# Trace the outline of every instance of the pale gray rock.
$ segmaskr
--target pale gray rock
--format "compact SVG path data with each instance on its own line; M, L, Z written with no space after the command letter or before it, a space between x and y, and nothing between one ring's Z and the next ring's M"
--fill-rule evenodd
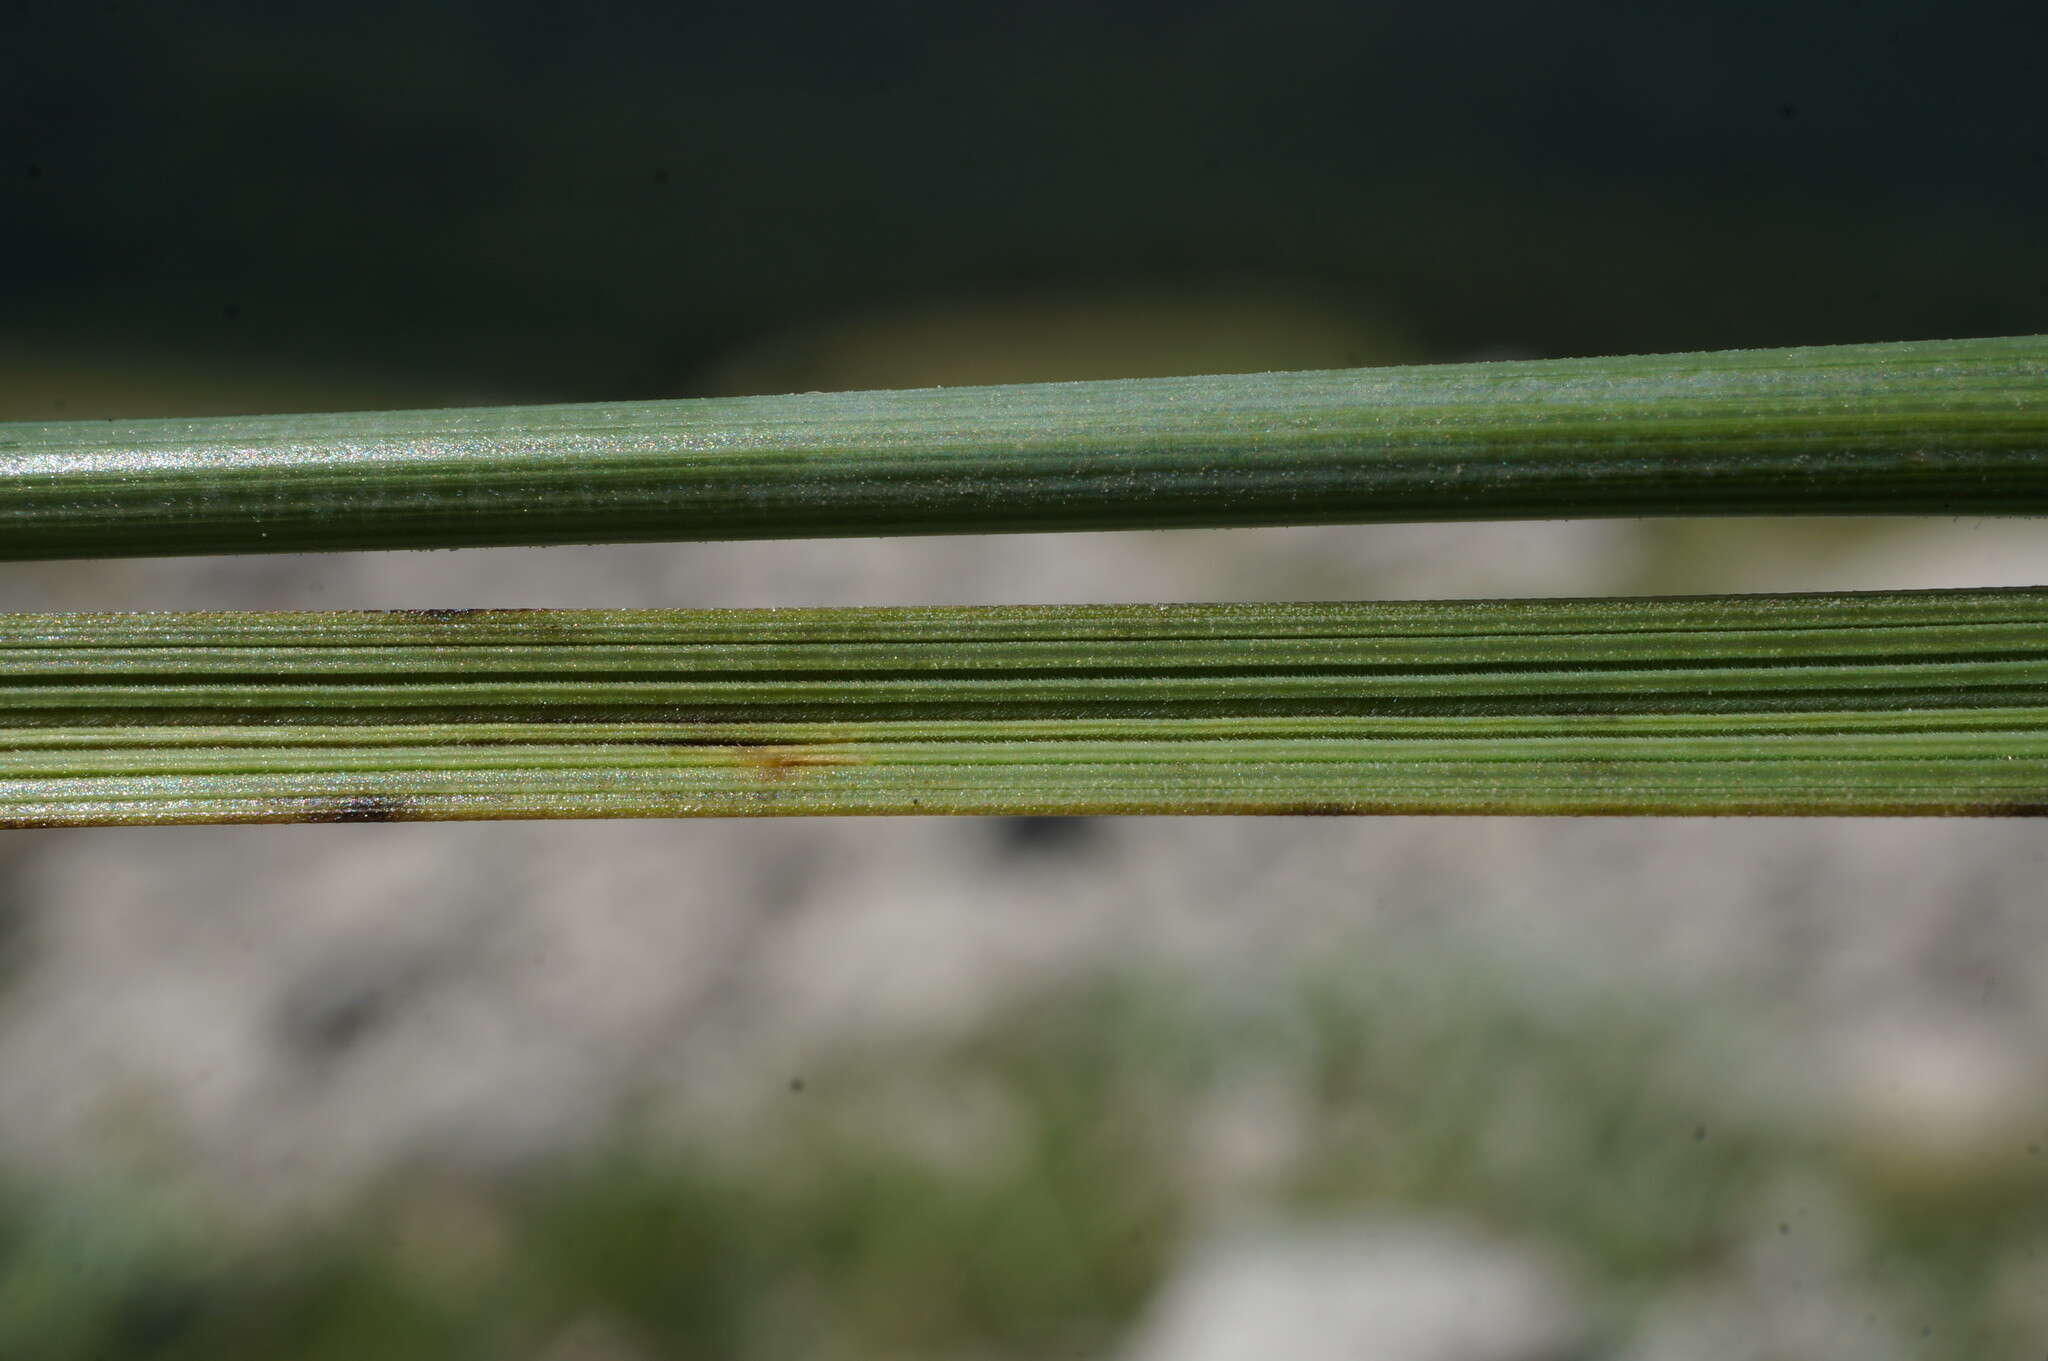
M1363 1222L1229 1234L1199 1245L1164 1287L1122 1357L1126 1361L1517 1361L1558 1361L1579 1354L1587 1339L1588 1323L1566 1275L1539 1254L1452 1223L1419 1219Z

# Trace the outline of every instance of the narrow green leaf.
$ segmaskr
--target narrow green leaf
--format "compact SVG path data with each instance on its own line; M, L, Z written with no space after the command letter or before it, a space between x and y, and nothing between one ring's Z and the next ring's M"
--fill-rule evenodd
M2048 589L1641 600L747 611L548 611L0 616L0 824L19 826L208 822L873 813L1767 813L2030 814L2048 810Z
M0 559L523 544L1679 514L2035 514L2048 512L2048 337L854 394L286 417L0 425Z

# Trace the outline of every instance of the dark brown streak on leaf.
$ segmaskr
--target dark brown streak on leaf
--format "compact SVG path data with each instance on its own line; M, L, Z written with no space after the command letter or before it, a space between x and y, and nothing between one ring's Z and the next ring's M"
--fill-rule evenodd
M477 643L486 645L543 640L559 641L566 631L574 631L568 621L574 612L545 608L468 608L410 609L381 612L384 619L448 630L451 635L445 642L458 645Z
M408 809L407 801L401 797L386 795L358 795L346 799L310 806L301 816L305 822L346 823L372 823L405 820Z
M502 611L490 611L480 608L446 608L442 609L408 609L389 611L390 617L424 623L453 623L464 622L488 613L502 613Z
M588 745L595 747L631 747L747 750L752 751L797 750L810 751L809 747L798 748L775 739L722 736L679 735L670 737L611 737L589 740ZM855 764L851 759L827 760L827 753L813 753L818 758L804 761L799 764ZM530 739L499 739L498 744L525 745L530 743ZM489 745L484 739L470 739L474 745Z

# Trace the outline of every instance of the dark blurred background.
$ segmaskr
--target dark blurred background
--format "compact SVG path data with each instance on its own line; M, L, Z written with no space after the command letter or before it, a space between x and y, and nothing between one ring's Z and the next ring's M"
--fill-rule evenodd
M0 837L0 1359L34 1361L1116 1357L1121 1361L1871 1361L2048 1353L2048 845L2028 822L1164 818L443 824L16 832ZM0 8L0 419L62 419L771 392L2048 332L2048 119L2039 6L1966 3L1503 4L562 5L20 4ZM1597 594L2048 582L2048 544L2031 521L1525 523L0 564L0 609L739 605Z
M7 264L1 338L55 366L117 354L240 363L267 377L341 370L427 393L569 399L688 394L720 386L719 365L736 352L853 318L968 299L1275 294L1392 328L1408 356L1559 355L2024 333L2048 329L2048 164L2035 7L1880 0L1861 5L1119 3L795 5L388 3L18 6L0 24L0 256Z

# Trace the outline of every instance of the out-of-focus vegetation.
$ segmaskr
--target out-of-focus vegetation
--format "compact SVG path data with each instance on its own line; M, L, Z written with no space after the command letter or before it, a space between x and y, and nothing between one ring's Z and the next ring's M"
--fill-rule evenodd
M1934 1188L1892 1175L1866 1153L1885 1136L1782 1114L1768 1036L1694 1001L1647 1007L1618 993L1538 991L1488 970L1449 968L1402 975L1369 968L1234 990L1173 979L1094 984L1043 996L968 1035L761 1078L756 1104L731 1138L681 1138L643 1120L607 1150L495 1183L397 1177L359 1213L286 1242L229 1231L217 1217L99 1188L13 1187L0 1226L0 1354L46 1361L287 1358L1042 1357L1103 1354L1117 1346L1203 1225L1237 1215L1364 1223L1413 1211L1452 1216L1520 1245L1582 1284L1591 1355L2035 1356L2048 1341L2039 1304L2048 1234L2040 1132L2017 1128L1974 1167ZM1773 1332L1791 1301L1805 1331Z

